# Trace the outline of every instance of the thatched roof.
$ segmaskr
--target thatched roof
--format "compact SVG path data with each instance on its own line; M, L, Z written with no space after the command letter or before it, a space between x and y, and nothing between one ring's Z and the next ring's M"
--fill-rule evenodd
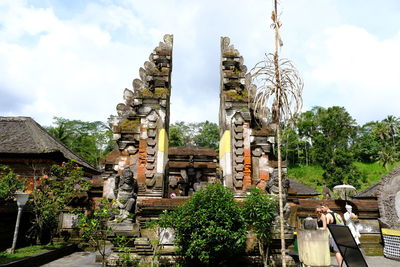
M312 196L316 196L320 195L320 193L314 189L303 184L299 182L294 179L288 178L290 182L289 191L288 193L291 195L296 194L294 195Z
M80 165L85 168L95 172L99 171L69 149L63 144L51 135L33 119L29 117L0 117L0 154L27 154L45 154L57 152L61 153L65 158L67 160L75 160Z
M376 183L362 191L355 195L354 198L377 198L377 196L378 190L381 184L381 182L378 182Z

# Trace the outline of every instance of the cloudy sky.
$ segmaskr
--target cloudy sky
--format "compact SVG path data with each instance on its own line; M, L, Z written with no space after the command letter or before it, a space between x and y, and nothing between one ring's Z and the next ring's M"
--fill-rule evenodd
M143 0L0 0L0 116L30 116L43 125L50 125L54 116L89 121L99 120L104 121L112 114L116 114L115 107L122 99L123 88L132 89L132 80L139 77L138 71L166 32L174 34L173 67L171 107L171 121L218 121L220 36L229 36L231 41L242 54L249 69L267 53L273 51L273 31L269 28L272 0ZM380 120L389 115L400 116L400 0L281 0L281 14L283 47L282 55L294 61L304 80L304 111L315 105L326 107L335 105L344 106L360 124L373 120Z

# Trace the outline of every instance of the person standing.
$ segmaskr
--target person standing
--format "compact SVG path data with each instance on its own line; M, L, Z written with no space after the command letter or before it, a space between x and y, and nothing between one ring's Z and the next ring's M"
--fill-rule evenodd
M328 205L324 203L323 205L322 203L320 208L322 212L325 216L326 220L326 225L331 224L337 224L335 216L333 211L329 209ZM329 242L330 250L335 253L335 257L339 266L341 266L343 261L343 258L332 236L330 234L329 237ZM325 226L325 228L326 230L327 226Z
M351 206L347 204L345 207L346 209L346 213L344 213L344 217L343 215L346 224L349 228L355 240L357 245L361 244L359 239L361 236L355 224L355 220L357 220L357 216L352 212L352 206Z

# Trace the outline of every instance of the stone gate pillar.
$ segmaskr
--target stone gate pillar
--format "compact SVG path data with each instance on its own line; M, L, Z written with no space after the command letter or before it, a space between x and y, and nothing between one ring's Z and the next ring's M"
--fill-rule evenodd
M117 105L117 115L110 118L109 123L113 131L113 137L118 147L105 158L106 171L111 172L110 165L112 164L112 171L119 173L128 165L133 170L139 186L139 196L147 196L162 197L165 175L165 170L168 154L168 138L172 61L173 36L168 34L164 36L164 41L159 44L150 55L149 60L144 63L144 67L139 69L139 78L133 80L133 91L125 89L123 95L124 102ZM108 183L112 188L112 172ZM106 187L107 181L104 182ZM109 167L107 171L107 164Z
M236 195L241 195L252 186L256 186L260 188L265 189L270 176L277 168L277 164L273 152L275 131L268 122L267 118L263 118L254 112L253 105L253 97L255 94L256 86L251 83L251 75L247 72L247 68L243 63L243 59L238 50L231 45L228 37L221 37L220 88L220 107L219 114L220 136L220 147L219 151L220 167L222 173L224 184L235 191Z
M225 186L235 189L234 190L238 193L242 192L245 188L251 186L251 160L250 139L251 131L250 127L251 123L251 115L249 107L249 96L246 88L245 77L248 68L243 64L243 58L230 42L229 37L221 37L221 54L220 73L221 77L220 90L220 109L219 114L220 134L221 138L220 143L220 165Z

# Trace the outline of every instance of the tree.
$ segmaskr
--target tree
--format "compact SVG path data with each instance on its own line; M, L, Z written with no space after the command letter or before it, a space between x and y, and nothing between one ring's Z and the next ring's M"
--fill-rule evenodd
M265 118L271 120L272 124L276 126L277 140L279 195L279 208L281 243L282 266L286 267L285 252L284 225L282 190L282 171L281 148L281 124L286 124L291 121L301 109L302 105L302 95L303 83L298 72L290 60L279 58L279 48L283 45L279 32L281 25L278 17L277 0L274 0L274 8L271 17L273 23L271 25L275 32L275 54L268 54L264 60L256 64L252 71L252 76L254 83L258 85L255 94L253 95L254 103L254 112L259 114Z
M371 163L376 161L378 153L381 148L381 140L375 135L373 130L375 126L376 122L369 122L358 128L354 143L352 149L355 155L355 159L364 162Z
M100 121L90 122L86 122L78 120L70 120L58 117L54 117L55 123L54 121L55 126L45 127L48 132L58 139L74 152L81 156L86 161L97 167L99 163L99 159L103 157L112 150L113 145L112 138L112 131L106 124Z
M169 146L172 147L178 147L185 146L183 133L181 129L177 126L179 125L172 124L169 128Z
M395 146L395 136L397 135L399 127L400 127L400 123L399 119L392 115L388 115L383 121L384 124L388 127L389 131L390 138L392 139L392 145Z
M107 225L108 221L112 218L116 211L112 208L112 204L108 200L103 198L100 202L100 207L91 214L87 215L83 213L79 213L79 218L78 225L82 232L82 238L87 241L89 245L99 252L102 258L102 266L105 266L106 246L107 238L113 233L112 228ZM118 239L120 240L115 240L117 244L121 245L123 241L120 236Z
M207 121L199 123L186 123L182 121L170 125L169 134L169 146L183 146L194 145L196 146L212 148L216 150L218 148L219 138L219 128L217 124L212 122Z
M236 255L240 254L244 247L246 239L246 231L245 222L238 204L234 199L233 193L227 188L218 183L210 184L206 189L198 191L185 202L182 206L178 207L173 211L161 215L159 223L160 227L170 227L174 229L176 238L175 240L176 244L179 248L179 253L184 256L189 265L196 265L217 266L232 263Z
M249 195L247 195L245 200L243 204L243 214L246 221L249 227L256 235L259 246L259 250L261 255L263 259L264 266L268 266L269 246L272 240L273 228L273 224L275 220L276 215L278 206L277 200L275 196L269 195L257 188L254 188Z
M77 166L72 160L70 162L52 166L50 176L46 175L43 175L34 181L34 188L31 199L31 207L34 214L34 225L29 229L28 234L32 241L40 240L40 243L45 244L52 240L57 230L59 217L63 210L73 201L76 196L85 192L89 189L90 185L83 177L83 172L82 168Z
M361 176L353 164L354 160L354 154L352 150L353 145L357 132L357 125L355 121L343 107L334 106L326 109L321 107L314 109L316 120L316 130L312 132L313 150L315 161L321 165L324 170L323 176L327 185L332 188L333 186L345 183L351 184L357 187Z
M218 149L219 139L220 138L219 133L219 129L218 124L207 121L205 121L205 122L197 124L198 128L199 128L198 133L194 138L194 140L195 144L201 147L205 147L212 148L216 151Z
M389 145L385 145L380 149L382 150L378 151L376 159L380 162L381 162L383 167L387 170L389 170L389 165L393 164L398 158L399 153L396 149L395 147Z
M0 199L5 200L9 200L14 196L15 192L24 190L26 181L22 179L11 170L8 166L4 165L0 165Z

